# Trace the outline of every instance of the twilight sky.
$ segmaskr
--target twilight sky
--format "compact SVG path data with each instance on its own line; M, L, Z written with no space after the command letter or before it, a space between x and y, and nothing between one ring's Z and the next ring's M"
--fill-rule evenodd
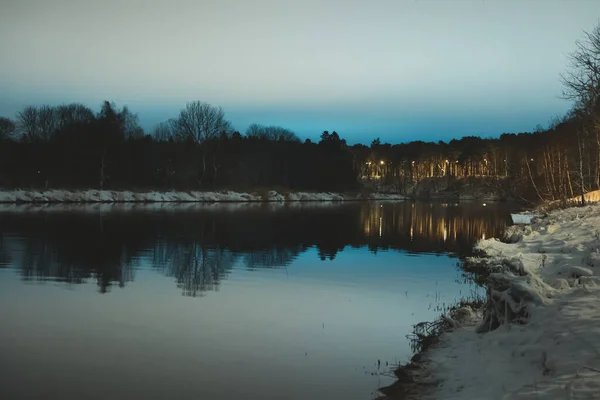
M105 98L138 112L142 125L148 130L158 122L175 116L187 101L200 100L222 106L235 128L243 132L250 123L277 124L291 129L301 136L316 139L323 130L335 130L350 143L368 143L378 135L383 141L442 140L469 135L496 136L504 132L530 131L539 123L546 125L551 116L564 113L570 105L557 97L562 93L558 75L566 68L566 56L585 30L591 30L600 20L600 0L195 0L4 0L0 2L0 115L11 117L25 105L79 101L97 110Z

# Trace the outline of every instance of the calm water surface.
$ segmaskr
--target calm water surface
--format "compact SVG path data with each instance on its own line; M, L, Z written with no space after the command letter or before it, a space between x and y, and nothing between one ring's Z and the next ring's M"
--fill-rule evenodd
M405 361L412 355L406 337L414 323L435 318L444 307L479 290L463 278L458 257L468 255L475 240L499 234L510 220L511 205L470 203L454 204L394 203L317 204L288 206L258 205L84 206L0 206L0 399L122 399L321 399L372 400L378 388L394 382L388 375L392 364Z

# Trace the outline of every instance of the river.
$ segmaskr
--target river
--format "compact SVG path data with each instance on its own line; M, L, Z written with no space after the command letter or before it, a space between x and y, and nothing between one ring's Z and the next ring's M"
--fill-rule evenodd
M92 205L0 206L0 399L123 399L326 399L365 400L375 398L377 388L393 383L390 371L395 364L407 361L412 354L406 337L415 323L436 318L442 310L462 298L479 295L481 291L461 270L461 257L469 255L475 240L499 235L510 221L511 204L466 202L459 204L398 202L338 204L326 203L276 205L272 204Z

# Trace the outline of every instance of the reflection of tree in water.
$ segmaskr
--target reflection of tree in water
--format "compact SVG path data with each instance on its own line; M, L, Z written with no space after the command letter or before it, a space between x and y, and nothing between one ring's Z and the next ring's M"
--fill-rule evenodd
M230 252L220 248L207 248L200 242L195 241L191 243L167 243L156 246L153 257L153 264L163 272L166 276L175 277L178 287L182 289L183 295L194 297L201 296L204 292L218 290L219 284L229 273L232 269L237 257Z
M168 276L175 278L184 295L197 296L208 290L216 290L232 269L239 258L249 270L284 267L309 248L316 248L320 260L332 260L348 246L355 248L367 246L370 250L395 249L416 252L454 253L460 256L470 253L474 242L480 238L500 235L510 218L508 206L500 204L484 206L480 204L406 203L358 203L337 205L325 208L283 208L275 210L258 207L238 211L200 210L189 212L110 212L105 214L48 212L15 214L1 214L0 237L0 262L11 259L11 264L19 267L23 280L54 280L70 283L80 283L95 279L102 293L114 285L124 286L133 279L136 268L144 262L151 264ZM9 236L17 239L5 241Z
M126 282L133 281L137 259L125 253L135 250L132 246L127 246L126 236L133 237L115 227L115 221L109 222L109 228L105 229L105 222L102 217L75 219L63 216L60 221L53 218L29 219L21 234L24 238L19 266L22 278L27 281L42 281L51 280L74 284L83 283L90 279L96 279L100 292L106 293L114 283L124 288Z
M69 259L61 259L56 254L56 248L46 240L36 240L31 238L25 242L23 258L21 260L21 276L26 281L44 281L49 279L68 283L83 283L90 275L90 271L83 270L75 267Z
M12 258L10 255L9 249L7 245L6 244L6 239L4 234L0 231L0 268L6 268L11 262ZM0 221L1 223L1 218Z
M245 253L243 257L244 263L249 270L254 270L264 268L270 268L283 267L289 265L301 253L306 250L299 246L292 248L277 248L258 250L253 252Z
M373 207L364 207L361 211L361 217L365 239L371 250L393 248L416 252L448 252L462 255L471 254L473 243L480 239L499 236L510 221L508 205L499 203L487 206L475 202L458 204L438 203L408 203L388 203Z
M317 246L319 258L323 261L328 260L334 260L338 252L338 251L342 251L344 247L340 247L334 246L331 248L326 245L321 245Z

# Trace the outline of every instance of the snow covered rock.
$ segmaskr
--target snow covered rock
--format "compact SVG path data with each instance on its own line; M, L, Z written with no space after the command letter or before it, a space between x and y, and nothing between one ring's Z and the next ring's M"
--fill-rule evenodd
M281 194L280 194L275 191L269 191L268 196L268 201L273 202L281 202L285 201L285 197Z
M524 234L524 230L522 226L515 225L511 225L513 226L508 227L503 234L502 238L503 242L508 243L517 243L522 240Z

